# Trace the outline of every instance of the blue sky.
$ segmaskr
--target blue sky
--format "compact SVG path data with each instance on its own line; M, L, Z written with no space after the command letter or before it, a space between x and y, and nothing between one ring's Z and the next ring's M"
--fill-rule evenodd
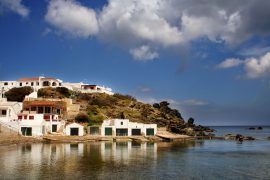
M38 76L42 74L59 78L65 81L94 83L111 87L114 91L135 96L139 100L150 103L166 100L170 102L172 107L179 109L185 118L194 117L197 123L209 125L244 125L251 124L270 125L270 52L270 15L269 11L270 3L266 0L235 1L231 0L224 2L220 1L164 0L108 0L42 0L38 1L26 0L0 0L0 80L13 80L22 77Z

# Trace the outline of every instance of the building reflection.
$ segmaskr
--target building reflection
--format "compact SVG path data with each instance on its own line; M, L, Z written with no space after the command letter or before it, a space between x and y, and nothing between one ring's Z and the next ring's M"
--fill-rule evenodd
M38 179L43 178L54 179L55 175L63 178L69 176L86 174L90 172L93 179L98 178L105 175L109 176L112 170L117 174L119 169L116 167L120 167L128 169L139 169L142 167L150 167L154 169L157 167L157 163L165 154L166 156L165 150L177 150L182 149L183 151L196 145L196 143L153 143L147 142L143 143L133 142L93 142L89 143L75 143L69 144L65 143L45 144L28 144L12 146L0 147L0 167L1 165L0 174L6 174L5 179L24 179L28 177L32 179Z
M101 150L101 156L103 161L114 160L112 161L120 162L125 164L129 164L132 160L133 163L134 158L139 157L147 156L149 158L156 159L157 155L157 144L155 143L151 143L125 142L102 142L100 143L101 147L100 152Z

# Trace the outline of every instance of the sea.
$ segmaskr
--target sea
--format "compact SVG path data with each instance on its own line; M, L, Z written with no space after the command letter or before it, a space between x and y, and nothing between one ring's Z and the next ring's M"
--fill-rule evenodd
M227 134L240 134L254 137L258 140L241 142L225 140L203 140L153 143L119 142L100 142L78 143L47 143L4 145L0 145L0 179L73 179L77 180L86 179L95 179L124 180L128 179L135 180L155 180L153 179L186 180L192 179L221 180L225 179L234 180L257 180L270 180L270 141L266 138L270 136L270 127L265 127L261 130L248 130L248 127L241 126L233 127L225 126L223 127L212 127L216 130L215 134L219 136Z

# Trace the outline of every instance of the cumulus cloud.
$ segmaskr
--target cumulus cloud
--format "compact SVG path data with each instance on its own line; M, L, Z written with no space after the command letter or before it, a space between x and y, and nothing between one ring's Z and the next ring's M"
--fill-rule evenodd
M51 0L49 3L48 10L46 15L45 18L47 22L56 27L62 31L70 34L76 37L81 37L85 38L98 33L98 24L95 11L93 9L83 6L77 2L73 0Z
M259 58L249 58L245 60L245 68L248 77L253 79L256 78L264 77L269 75L270 73L270 52L269 52Z
M74 0L51 0L49 4L46 20L51 24L63 31L79 37L87 37L91 35L96 35L98 39L127 49L135 59L142 60L153 59L158 58L158 52L149 51L153 49L157 51L164 49L179 48L183 47L191 42L205 37L214 43L223 43L231 45L236 45L241 43L255 35L270 35L270 25L268 21L270 17L270 1L266 0L241 0L235 1L231 0L225 1L207 0L209 1L185 0L124 0L109 0L97 13L93 10L80 4Z
M251 79L262 78L270 75L270 52L267 52L266 54L257 58L253 57L244 59L243 60L237 59L228 59L219 64L218 67L225 68L229 68L241 65L243 66L246 72L246 77Z
M235 67L240 65L244 62L242 60L234 58L231 58L227 59L219 64L217 67L220 68L224 69L229 68Z
M155 59L159 57L159 54L156 52L151 51L149 46L144 45L138 48L135 48L130 50L130 54L132 55L135 60L144 61L151 60Z
M0 0L0 10L4 11L8 10L16 13L23 17L27 17L29 15L30 11L27 7L23 5L21 1L23 0Z

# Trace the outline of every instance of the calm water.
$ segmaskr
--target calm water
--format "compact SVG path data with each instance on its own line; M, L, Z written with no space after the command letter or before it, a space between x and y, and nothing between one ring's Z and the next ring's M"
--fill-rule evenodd
M270 179L270 141L266 140L260 140L248 142L246 141L241 144L234 141L220 141L222 140L211 141L207 141L182 142L166 143L168 142L156 143L146 143L142 144L127 142L112 143L107 142L72 144L43 144L21 145L0 146L0 179L84 179L187 179L241 179L245 180L250 179ZM265 130L260 133L264 133Z

